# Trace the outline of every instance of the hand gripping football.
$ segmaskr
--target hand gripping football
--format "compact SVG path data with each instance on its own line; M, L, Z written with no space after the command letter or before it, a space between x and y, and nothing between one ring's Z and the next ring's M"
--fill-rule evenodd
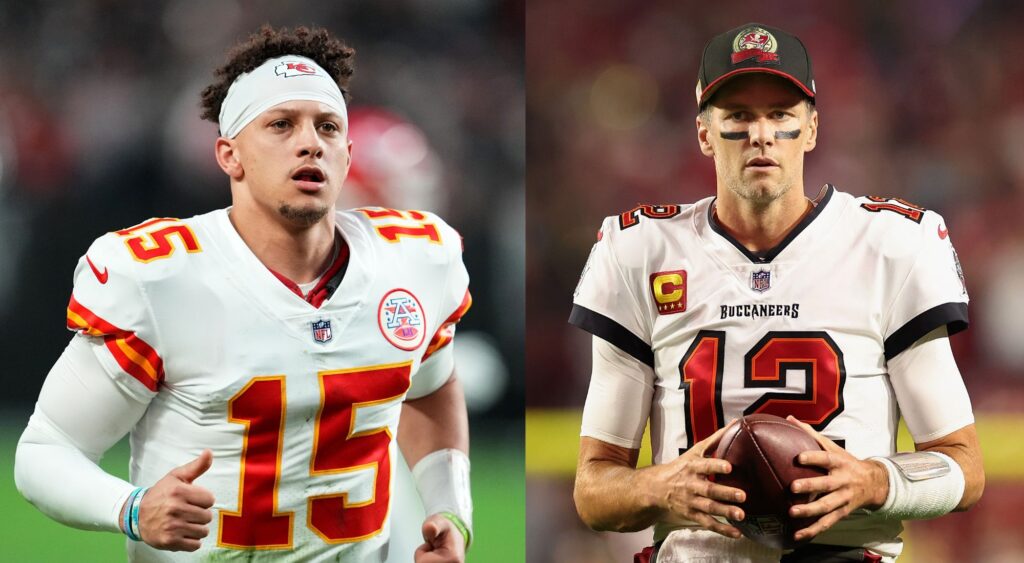
M746 494L746 502L739 504L745 515L744 521L729 521L747 537L759 543L776 548L791 549L810 540L796 542L793 538L795 532L814 523L818 517L794 518L789 515L790 506L812 502L811 494L796 494L791 492L791 484L794 480L827 475L827 470L818 467L798 465L797 454L806 451L823 449L814 438L794 423L774 415L755 414L742 418L724 433L717 445L712 444L707 451L715 457L729 461L732 466L732 473L714 476L714 482L743 490Z

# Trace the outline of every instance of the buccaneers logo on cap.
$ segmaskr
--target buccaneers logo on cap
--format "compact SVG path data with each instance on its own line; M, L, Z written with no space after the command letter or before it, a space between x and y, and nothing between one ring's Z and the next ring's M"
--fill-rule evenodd
M777 41L771 33L760 27L751 27L743 30L736 36L733 42L733 52L731 60L734 65L753 58L759 63L779 64L779 56L776 52L777 48Z

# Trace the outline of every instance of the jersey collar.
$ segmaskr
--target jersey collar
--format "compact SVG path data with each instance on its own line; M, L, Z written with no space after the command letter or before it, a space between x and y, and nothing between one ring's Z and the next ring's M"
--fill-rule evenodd
M813 202L815 206L787 235L778 245L766 251L754 253L748 249L725 230L717 221L713 213L715 206L716 197L707 208L707 219L709 227L716 233L730 243L746 257L751 262L757 264L769 264L814 221L824 210L831 199L835 189L833 185L827 183Z

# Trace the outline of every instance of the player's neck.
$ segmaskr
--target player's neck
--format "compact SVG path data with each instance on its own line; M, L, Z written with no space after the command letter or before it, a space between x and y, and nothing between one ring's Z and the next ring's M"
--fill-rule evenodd
M329 265L334 247L336 230L333 209L314 225L304 228L288 227L275 218L264 217L259 211L236 205L229 211L229 218L236 231L256 257L270 269L298 284L307 283L317 278Z
M715 204L715 218L719 225L746 248L752 252L760 252L770 250L782 242L785 238L814 207L813 203L804 196L802 186L794 186L783 196L767 205L760 206L738 196L729 189L720 189Z

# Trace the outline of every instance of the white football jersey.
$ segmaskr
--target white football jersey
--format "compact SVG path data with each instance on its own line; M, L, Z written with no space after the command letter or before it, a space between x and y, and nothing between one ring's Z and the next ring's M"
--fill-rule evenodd
M231 560L318 561L382 561L386 553L397 430L402 400L434 392L451 374L450 346L455 325L470 306L460 235L433 214L375 208L337 212L337 229L347 245L336 265L348 260L335 292L317 308L294 292L257 259L233 228L226 209L184 220L156 219L98 238L78 264L67 325L103 343L93 348L103 365L126 392L150 402L148 409L131 433L131 483L147 487L209 447L213 452L213 466L194 482L215 494L214 519L198 553L159 552L140 542L128 542L131 561Z
M649 419L654 463L667 463L735 418L752 413L791 415L808 423L860 459L893 454L900 412L887 371L886 362L934 329L946 325L950 334L966 328L968 297L956 255L941 216L898 199L850 196L826 185L813 209L774 250L753 254L718 225L713 216L713 197L688 205L642 206L605 220L577 289L570 322L609 342L655 370ZM899 551L900 524L863 513L855 513L814 540L821 543L877 546L881 552ZM639 448L639 439L611 436L585 422L582 433L626 448ZM656 527L655 539L664 538L673 527L666 522Z

